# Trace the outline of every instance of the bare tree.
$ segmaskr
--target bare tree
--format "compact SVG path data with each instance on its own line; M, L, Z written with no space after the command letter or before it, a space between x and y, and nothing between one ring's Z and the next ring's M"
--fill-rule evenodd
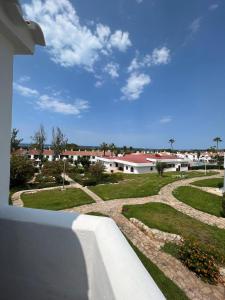
M43 155L45 144L47 137L45 130L43 125L41 124L38 130L37 130L32 138L33 142L33 146L35 146L38 151L39 149L39 157L42 161Z
M11 134L11 152L13 152L17 150L17 148L18 150L21 143L23 140L24 139L20 139L16 136L18 136L19 130L15 128L13 128Z
M59 158L59 157L63 150L65 150L68 140L66 136L64 135L59 127L54 128L53 126L52 133L52 147L54 159Z

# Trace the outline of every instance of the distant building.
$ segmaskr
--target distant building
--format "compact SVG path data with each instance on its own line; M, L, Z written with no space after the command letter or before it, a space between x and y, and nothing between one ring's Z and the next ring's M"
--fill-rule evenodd
M165 171L188 171L188 160L183 158L178 158L177 155L153 154L134 153L126 155L119 157L97 157L97 161L102 163L105 167L108 172L122 171L125 173L130 173L139 174L156 172L156 166L157 162L164 162L168 165Z

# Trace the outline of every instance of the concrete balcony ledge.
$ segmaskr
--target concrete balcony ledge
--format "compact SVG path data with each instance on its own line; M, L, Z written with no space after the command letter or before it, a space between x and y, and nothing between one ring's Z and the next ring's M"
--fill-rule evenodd
M133 300L165 299L153 280L147 272L113 220L108 218L82 215L71 213L56 212L14 207L1 207L0 212L0 236L1 240L0 255L0 281L1 299L46 300L59 300L63 299L74 300L100 300L104 299Z

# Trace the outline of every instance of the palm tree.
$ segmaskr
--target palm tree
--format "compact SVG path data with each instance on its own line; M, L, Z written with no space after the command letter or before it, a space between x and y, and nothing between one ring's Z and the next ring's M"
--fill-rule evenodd
M109 148L107 143L103 142L100 146L100 150L104 151L103 152L104 157L105 155L105 153L108 149Z
M109 148L112 154L114 155L116 150L116 147L114 143L111 143L109 146Z
M219 148L219 143L223 141L222 140L220 137L215 137L213 140L213 142L216 142L217 148L217 152Z
M171 150L173 150L173 144L175 143L175 139L174 138L170 138L172 139L169 139L169 142L171 146Z

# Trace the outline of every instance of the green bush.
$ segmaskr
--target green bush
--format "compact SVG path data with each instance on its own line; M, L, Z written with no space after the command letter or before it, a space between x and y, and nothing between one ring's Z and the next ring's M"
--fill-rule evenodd
M225 216L225 193L223 193L222 202L222 213L221 213L224 218Z
M200 165L202 166L193 166L188 169L192 170L205 170L205 165ZM224 168L217 165L207 165L207 170L218 169L222 169Z
M35 178L35 183L44 183L51 182L55 182L55 181L54 177L50 176L45 176L41 174L38 174Z
M35 171L35 169L31 161L24 157L15 155L13 155L11 156L10 167L10 186L13 187L22 185L26 184L29 180L31 180L34 175Z
M45 163L42 168L42 171L41 171L44 176L51 176L56 177L61 175L63 171L63 162L61 161L49 161Z
M213 249L211 252L209 244L208 247L207 245L208 250L204 249L203 248L198 242L194 241L189 241L189 240L184 242L180 248L179 253L179 257L182 262L192 271L203 280L211 284L216 284L220 281L220 277L219 268L217 264L216 260L213 254L212 255Z
M217 186L219 189L223 188L223 182L219 182L217 185Z

